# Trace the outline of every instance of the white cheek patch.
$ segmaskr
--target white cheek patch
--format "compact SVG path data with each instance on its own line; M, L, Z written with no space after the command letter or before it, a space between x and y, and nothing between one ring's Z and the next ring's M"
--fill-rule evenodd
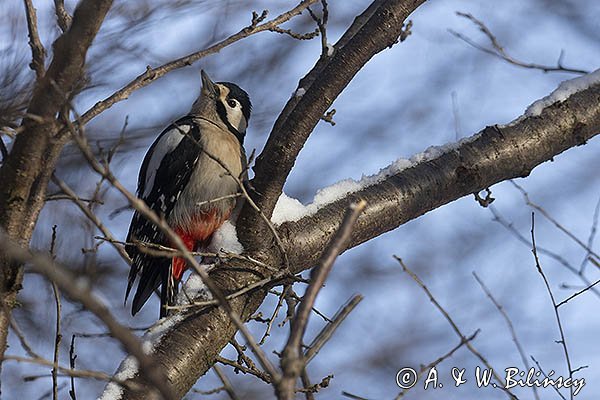
M147 197L153 189L156 173L162 161L166 155L174 150L179 144L183 138L190 130L190 126L185 125L172 129L160 136L157 143L154 147L147 166L146 175L146 179L144 183L144 191L142 195L143 198Z
M227 117L232 126L239 132L245 132L246 128L246 122L240 106L239 104L234 108L230 108L228 104L226 107Z

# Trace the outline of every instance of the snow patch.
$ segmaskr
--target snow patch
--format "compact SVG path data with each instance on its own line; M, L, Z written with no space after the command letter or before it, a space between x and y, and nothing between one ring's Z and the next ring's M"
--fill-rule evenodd
M199 275L194 272L192 272L182 287L177 297L177 305L188 305L194 300L198 301L202 301L211 300L212 296L206 285L204 283ZM201 265L203 268L208 266Z
M175 315L160 319L150 328L149 328L141 339L143 350L146 354L151 354L164 335L168 332L179 322L183 319L183 314L175 314ZM123 360L114 376L115 379L123 381L134 378L139 369L139 363L135 357L129 355ZM109 382L106 386L104 391L99 400L120 400L123 393L123 387L115 382Z
M327 53L326 53L328 57L331 57L334 53L335 49L333 45L329 43L328 42L326 47L327 49Z
M206 251L214 253L225 252L237 254L240 254L245 250L238 240L235 226L231 220L228 220L214 233L211 242Z
M290 221L297 221L304 217L311 215L315 213L324 206L340 199L351 193L354 193L368 187L379 183L391 176L400 172L417 164L431 160L456 149L462 145L476 140L480 135L476 135L462 139L460 141L440 146L431 146L421 153L415 154L409 159L400 158L378 172L377 174L364 176L358 181L350 178L338 182L317 191L312 202L307 205L303 205L299 200L290 197L283 193L279 198L277 202L271 219L274 224L279 224Z
M539 116L545 108L555 103L564 101L575 93L586 89L595 84L600 83L600 68L598 70L580 77L565 81L560 84L557 89L547 96L531 104L526 110L524 115L527 117L535 116Z

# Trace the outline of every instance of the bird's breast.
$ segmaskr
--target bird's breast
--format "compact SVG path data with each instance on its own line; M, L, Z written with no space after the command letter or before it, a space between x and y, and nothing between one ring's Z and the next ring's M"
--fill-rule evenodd
M219 222L219 226L226 220L235 206L237 198L230 196L240 191L239 183L243 170L242 153L240 144L235 136L229 132L219 129L205 122L201 127L201 150L189 181L177 200L174 208L168 219L172 226L184 227L194 225L201 225L203 220L198 216L214 214L214 220Z

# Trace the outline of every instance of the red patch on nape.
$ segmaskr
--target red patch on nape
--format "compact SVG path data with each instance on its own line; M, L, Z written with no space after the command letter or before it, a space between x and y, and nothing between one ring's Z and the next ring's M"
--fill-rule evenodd
M220 217L216 209L212 209L206 212L197 213L192 219L190 226L182 227L175 227L174 230L180 237L189 251L195 251L198 247L208 245L213 234L229 217L231 210ZM172 263L172 269L173 275L176 281L180 281L183 274L187 267L185 258L179 257L174 257Z

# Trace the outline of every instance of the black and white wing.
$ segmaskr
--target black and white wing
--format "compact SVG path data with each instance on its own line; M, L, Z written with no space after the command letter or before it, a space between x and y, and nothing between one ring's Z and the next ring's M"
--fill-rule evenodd
M137 194L147 205L161 217L167 218L173 209L181 193L186 186L197 162L201 151L199 146L200 136L199 126L189 117L184 117L171 125L161 133L148 150L140 169ZM161 317L164 313L163 305L167 302L167 282L169 278L171 259L166 257L155 257L140 250L143 243L164 245L169 245L162 231L136 210L132 219L127 238L128 243L142 243L137 245L127 245L126 250L132 261L125 298L126 301L136 277L140 273L140 278L132 305L132 315L135 315L158 286L162 284L161 295Z

